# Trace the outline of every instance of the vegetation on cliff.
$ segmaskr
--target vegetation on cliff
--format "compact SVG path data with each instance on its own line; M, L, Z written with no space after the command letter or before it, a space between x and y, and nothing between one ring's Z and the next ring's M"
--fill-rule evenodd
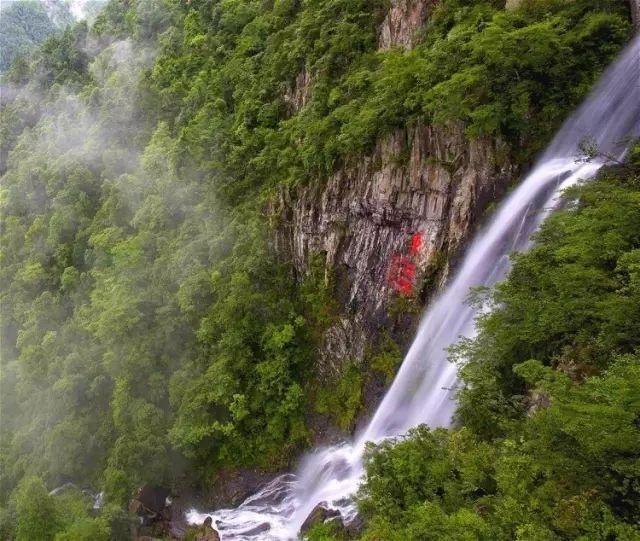
M630 36L627 8L622 0L531 0L508 13L500 1L442 0L414 50L376 50L376 32L388 6L385 1L353 0L190 0L111 0L93 25L80 23L45 42L36 53L13 64L4 82L16 95L2 106L0 128L2 250L0 267L2 366L0 377L0 534L19 539L119 539L117 509L140 483L209 485L219 469L245 466L284 467L311 439L305 414L313 404L336 413L344 427L351 425L359 407L361 374L351 372L338 386L316 381L314 357L320 332L337 310L323 270L295 280L289 264L273 252L265 206L278 186L320 179L346 160L359 158L383 132L414 121L465 123L469 137L503 137L524 164L547 140ZM462 395L461 413L469 428L459 436L421 432L414 445L446 450L457 441L472 455L523 422L513 393L523 393L526 377L552 378L533 363L516 378L510 367L533 356L547 365L573 341L568 327L545 358L546 340L530 350L516 342L504 346L493 373L486 365L487 343L469 345L475 359L464 372L468 382L487 376L487 403L471 390ZM610 301L583 321L591 325L584 342L608 386L630 367L631 346L615 318L597 327L621 294L615 283L606 286ZM91 503L80 492L64 499L46 491L67 481L104 491L107 503L100 518L90 516ZM391 528L406 510L377 512L375 491L370 485L369 509ZM600 345L620 364L613 364L586 340L600 330L616 334ZM299 73L308 73L305 104L292 99ZM389 345L374 359L386 371L397 349ZM484 430L473 411L506 420ZM631 254L613 276L635 275ZM598 384L567 398L588 403ZM505 316L505 334L516 334L516 323ZM632 189L619 179L618 197ZM486 320L486 329L503 325L496 319ZM410 472L402 487L413 491ZM615 508L611 520L622 522Z

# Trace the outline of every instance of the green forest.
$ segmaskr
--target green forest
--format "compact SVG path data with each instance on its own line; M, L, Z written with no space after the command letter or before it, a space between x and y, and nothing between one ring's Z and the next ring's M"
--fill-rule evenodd
M22 55L27 55L32 52L48 38L63 31L65 27L73 23L74 19L69 6L62 0L48 0L47 4L36 0L5 0L0 6L0 73L6 71L11 65L16 57Z
M340 311L324 260L313 261L307 276L296 276L288 259L275 251L271 237L279 219L268 210L279 190L324 179L343 164L366 155L380 137L406 125L462 123L467 139L493 138L505 141L514 161L524 171L633 35L628 3L623 0L523 0L507 11L504 0L439 0L413 49L378 50L375 34L389 8L389 0L110 0L90 24L82 20L55 32L35 9L37 43L22 47L2 76L0 116L0 539L23 541L117 541L131 539L126 505L137 487L146 484L166 486L175 493L207 491L220 473L249 467L273 472L287 470L315 440L308 412L328 413L338 427L349 430L363 411L362 387L366 374L351 369L340 382L324 382L315 369L320 337ZM640 537L640 145L636 142L625 163L610 163L597 179L566 194L571 203L545 223L528 254L514 254L510 276L494 290L479 292L474 301L494 308L479 320L479 335L450 349L462 379L456 429L415 428L407 437L369 449L357 506L366 524L361 541L478 540L634 540ZM313 75L312 90L304 107L293 111L284 96L303 68ZM393 373L403 347L390 340L363 369ZM341 540L346 534L331 523L310 530L311 541ZM96 511L91 497L79 488L104 493L104 504ZM21 40L24 27L12 32L3 27L2 39ZM56 494L50 491L69 482L79 487Z

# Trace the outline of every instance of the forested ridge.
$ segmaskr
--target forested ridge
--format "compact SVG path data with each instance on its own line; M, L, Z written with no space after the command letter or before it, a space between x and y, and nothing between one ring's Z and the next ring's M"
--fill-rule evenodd
M462 123L469 138L492 137L505 140L518 163L525 168L632 35L627 3L621 0L528 0L508 11L501 0L442 0L435 8L419 42L412 50L377 49L376 32L389 7L385 0L131 0L111 0L91 25L83 21L48 39L36 52L18 57L4 77L0 127L1 216L0 537L21 540L119 540L129 535L125 504L135 488L145 483L195 491L207 489L221 471L253 466L275 471L288 467L313 439L307 413L329 411L341 427L350 428L361 409L362 374L351 371L339 383L320 381L314 366L320 333L336 316L333 281L323 261L314 261L308 276L296 277L289 262L273 249L274 216L265 211L278 189L323 179L343 163L363 156L381 135L413 122ZM452 353L470 358L460 372L467 386L460 393L460 430L431 432L420 427L407 440L372 451L359 505L369 525L363 539L634 539L638 534L638 339L639 172L637 148L626 165L613 166L601 179L570 194L579 202L553 217L538 236L536 250L516 258L513 273L490 297L497 309L480 321L480 336ZM311 74L311 92L303 107L294 110L286 97L302 69ZM92 512L92 499L78 489L51 496L49 490L69 482L105 496L100 512ZM370 362L370 370L393 371L398 349L393 343ZM334 538L327 525L310 533L312 539ZM533 412L533 394L551 404Z

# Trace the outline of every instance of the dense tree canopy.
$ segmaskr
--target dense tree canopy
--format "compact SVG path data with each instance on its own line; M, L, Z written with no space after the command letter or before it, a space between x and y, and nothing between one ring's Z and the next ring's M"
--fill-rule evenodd
M311 439L305 413L313 409L333 415L337 424L348 430L360 409L363 374L350 368L341 382L319 382L313 366L318 337L336 314L331 281L322 261L311 262L309 276L294 278L289 261L274 253L270 240L274 219L264 211L278 187L323 178L344 161L363 155L384 132L415 121L464 123L469 138L483 136L503 138L522 165L541 147L631 35L627 9L623 0L530 0L507 12L500 1L442 0L414 49L377 51L376 32L388 6L384 0L190 0L111 0L92 24L81 22L46 40L38 50L15 61L2 80L11 93L0 109L0 242L0 289L2 364L0 374L0 533L20 539L118 539L127 524L118 509L141 483L209 485L222 468L287 466ZM509 482L496 488L514 456L491 442L520 430L517 456L526 463L545 439L558 438L570 408L583 410L587 423L593 397L608 392L612 427L626 423L615 397L633 397L634 387L615 387L632 376L638 319L620 315L637 309L637 195L628 177L618 176L607 192L600 183L580 191L581 207L558 216L540 236L540 249L520 260L510 281L496 292L496 301L510 306L484 322L480 341L468 345L472 360L463 375L471 387L461 395L461 418L468 428L458 434L420 432L397 450L443 457L437 464L415 464L420 480L431 469L455 469L447 455L454 446L474 464L444 491L453 498L448 508L429 498L441 490L433 483L405 497L413 482L409 471L394 504L378 499L377 487L368 484L366 509L378 533L415 513L414 538L438 517L482 531L507 537L514 524L472 516L474 492L464 483L486 482L498 508L531 503L511 496ZM556 495L571 515L569 501L624 533L633 491L621 493L619 506L600 496L589 499L590 477ZM633 467L622 456L636 445L632 435L597 447L576 427L576 437L598 461L606 451L622 455L595 490L608 490L618 478L633 480ZM523 423L521 394L539 381L561 396L545 414ZM550 266L570 264L571 280L562 272L546 276L535 292L541 302L528 321L516 319L531 292L514 289L518 274L531 288ZM83 492L53 496L47 491L68 482L105 493L106 506L96 518ZM399 350L386 340L370 366L391 376ZM595 377L577 390L546 368L574 365L576 377ZM307 104L297 109L289 97L303 71L310 81ZM538 470L549 476L565 458L561 447ZM531 518L531 528L549 528L546 518L554 502ZM371 464L385 475L387 455L381 454ZM433 515L421 515L415 505L427 500ZM589 230L589 251L575 248ZM536 472L526 489L541 490ZM578 527L568 517L561 533Z
M32 0L9 0L2 3L0 7L0 73L7 70L18 55L28 54L48 38L62 29L73 21L68 5L60 0L52 0L45 6L43 2Z

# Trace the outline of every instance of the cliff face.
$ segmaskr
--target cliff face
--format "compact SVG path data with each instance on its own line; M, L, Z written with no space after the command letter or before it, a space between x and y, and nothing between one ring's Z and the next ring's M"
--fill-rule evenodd
M378 35L378 45L380 49L387 49L395 47L411 48L417 40L420 32L432 11L438 0L393 0L389 10L380 28Z
M434 126L419 124L398 130L377 142L372 153L365 158L346 165L324 181L317 181L288 192L281 192L273 210L279 219L275 241L278 252L292 261L298 274L304 276L314 256L324 256L327 268L334 276L337 287L335 293L343 308L340 319L325 332L317 372L326 381L338 375L345 363L362 361L368 347L373 347L381 329L393 329L396 322L388 311L399 297L411 297L421 303L446 279L450 264L488 204L499 196L514 173L504 143L492 140L467 140L462 125ZM438 0L394 0L380 28L378 45L382 49L396 47L410 48ZM293 112L305 105L313 79L305 70L297 78L285 97ZM411 318L404 316L403 325L411 324Z
M640 33L640 0L630 0L630 8L632 20L637 33Z
M312 77L308 70L305 67L297 76L293 84L287 90L284 95L284 99L290 114L294 113L304 106L309 100L312 81Z
M313 183L289 193L282 193L279 203L280 224L277 237L278 250L291 256L298 273L305 274L312 256L320 254L326 255L326 264L336 277L338 299L344 307L343 316L325 334L319 370L326 378L338 374L345 362L360 360L380 329L394 324L387 311L398 296L416 296L424 298L430 285L446 278L450 259L462 245L489 202L498 196L512 175L512 167L506 159L506 150L500 142L486 140L468 141L461 126L419 126L398 130L379 142L369 157L341 169L324 182Z

